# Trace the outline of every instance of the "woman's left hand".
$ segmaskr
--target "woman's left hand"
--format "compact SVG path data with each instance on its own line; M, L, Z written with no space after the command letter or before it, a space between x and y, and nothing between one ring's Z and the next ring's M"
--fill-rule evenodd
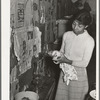
M58 57L57 62L62 63L72 64L72 61L66 58L65 55L60 56L62 57Z
M59 63L66 63L66 57L63 55L60 56L62 57L58 57L57 60Z

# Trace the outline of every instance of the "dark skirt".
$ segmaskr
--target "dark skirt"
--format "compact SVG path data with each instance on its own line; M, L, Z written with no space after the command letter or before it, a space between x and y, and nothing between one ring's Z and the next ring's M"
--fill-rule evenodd
M78 80L74 80L70 81L69 85L66 85L64 81L63 80L63 73L62 70L60 76L57 90L55 100L84 100L86 95L88 92L88 82L86 68L82 68L76 67L75 68L77 72Z

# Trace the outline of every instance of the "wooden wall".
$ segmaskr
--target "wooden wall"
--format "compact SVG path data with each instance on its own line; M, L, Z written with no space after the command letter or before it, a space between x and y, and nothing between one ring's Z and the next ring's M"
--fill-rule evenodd
M11 36L10 59L10 91L11 100L13 100L14 97L17 92L25 90L25 88L29 85L32 80L32 69L33 69L31 65L32 58L37 52L37 56L40 52L43 52L43 47L46 42L46 44L49 43L54 42L54 29L56 26L57 7L57 0L11 0L10 12L11 24L10 23L11 31ZM37 47L37 51L35 51L33 50L33 46L35 46ZM36 35L40 34L40 36L39 37ZM40 45L40 49L39 47Z

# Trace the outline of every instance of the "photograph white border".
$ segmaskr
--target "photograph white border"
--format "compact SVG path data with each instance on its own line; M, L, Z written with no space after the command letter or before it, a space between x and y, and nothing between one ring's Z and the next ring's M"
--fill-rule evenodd
M10 55L10 0L1 0L1 100L9 100L9 71L10 65L9 67L10 63L9 65L10 61L9 59Z

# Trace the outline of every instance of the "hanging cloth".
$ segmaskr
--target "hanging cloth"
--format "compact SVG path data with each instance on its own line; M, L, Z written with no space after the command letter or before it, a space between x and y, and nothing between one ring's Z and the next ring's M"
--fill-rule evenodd
M20 44L18 39L17 32L15 30L14 39L14 51L16 56L19 62L20 58Z

